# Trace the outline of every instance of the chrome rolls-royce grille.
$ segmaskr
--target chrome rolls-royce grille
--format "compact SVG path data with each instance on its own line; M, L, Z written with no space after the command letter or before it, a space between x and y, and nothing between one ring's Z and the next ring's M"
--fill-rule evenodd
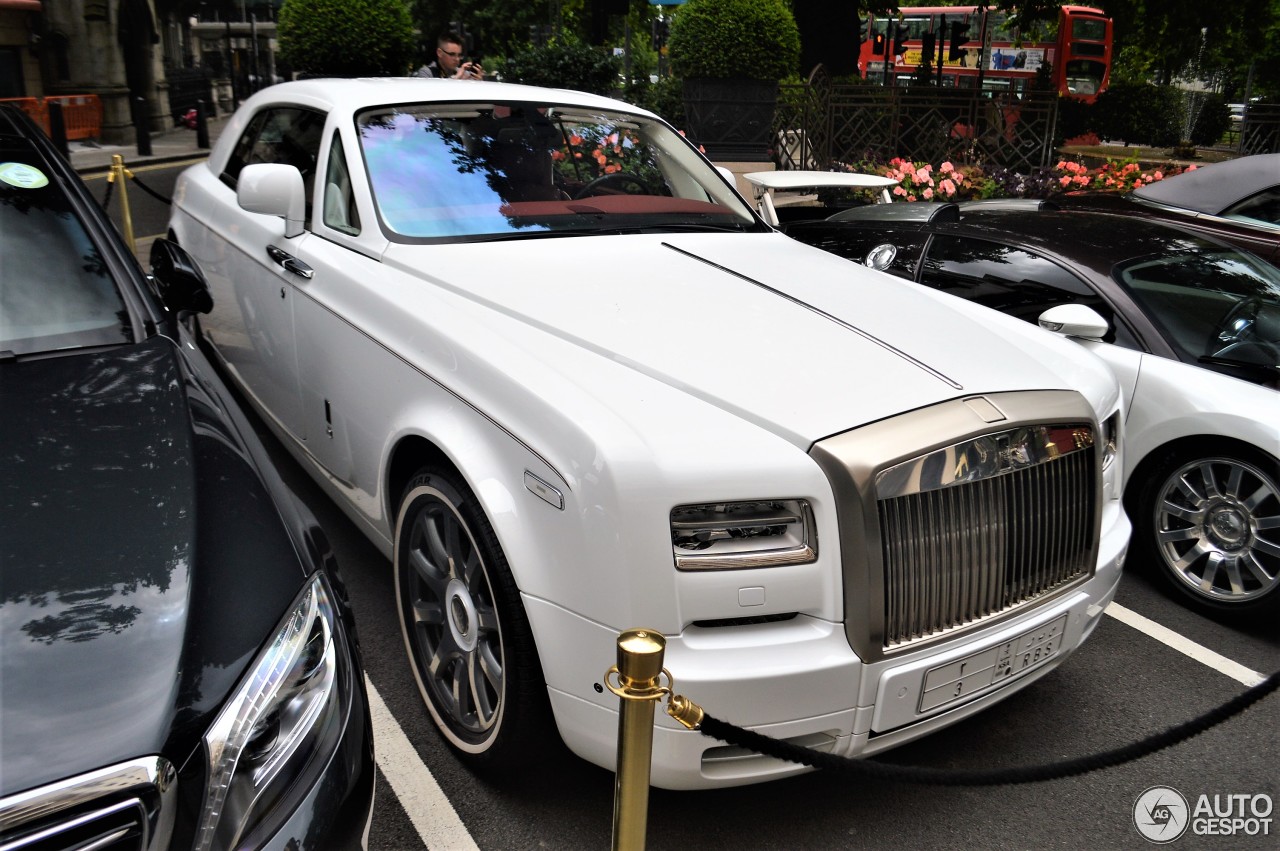
M0 801L0 846L7 851L154 851L168 847L175 813L176 775L170 763L159 757L149 757L114 766L8 797Z
M932 642L941 642L1066 593L1094 574L1102 514L1103 448L1092 408L1084 397L1072 391L1022 391L954 399L846 431L817 442L810 452L832 485L839 531L846 634L858 657L870 662Z
M985 469L970 469L961 480L927 483L928 489L879 500L879 512L884 571L884 649L892 649L988 618L1064 587L1092 571L1097 482L1093 433L1087 426L1051 428L1037 427L987 436L947 450L935 463L967 464L973 455L984 455ZM919 473L930 464L928 457L912 464Z

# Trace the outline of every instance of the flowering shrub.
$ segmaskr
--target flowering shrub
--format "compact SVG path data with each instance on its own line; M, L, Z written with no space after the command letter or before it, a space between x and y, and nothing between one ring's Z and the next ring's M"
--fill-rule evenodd
M596 126L585 126L570 133L567 140L568 144L552 150L551 157L563 181L573 185L582 185L599 177L624 171L636 175L645 180L660 178L651 149L628 131Z
M1159 169L1144 169L1136 162L1110 162L1092 169L1078 162L1064 159L1051 168L1035 168L1028 172L1017 172L999 166L985 170L978 166L958 166L948 161L936 167L929 163L894 158L885 163L866 160L857 163L837 165L837 170L885 175L899 182L891 191L895 198L907 201L960 201L993 198L1047 198L1070 191L1095 190L1126 192L1197 167ZM854 192L855 200L866 202L874 200L872 193Z
M1167 172L1159 169L1144 170L1135 162L1115 163L1109 162L1096 169L1089 169L1081 163L1063 160L1055 167L1061 174L1058 181L1064 192L1089 189L1100 190L1129 191L1184 171L1176 167ZM1188 166L1186 170L1195 170L1195 164Z

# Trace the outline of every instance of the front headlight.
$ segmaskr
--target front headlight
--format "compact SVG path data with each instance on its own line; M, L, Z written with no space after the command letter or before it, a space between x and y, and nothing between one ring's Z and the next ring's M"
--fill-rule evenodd
M340 739L351 675L335 642L337 618L328 586L319 574L303 590L266 648L259 654L237 692L231 698L205 736L208 775L201 819L193 848L197 851L238 846L247 836L263 827L263 819L292 792L297 793L297 780L321 769Z
M687 505L672 509L670 521L674 557L677 569L694 570L757 568L811 563L817 556L817 543L812 512L807 501L798 499Z

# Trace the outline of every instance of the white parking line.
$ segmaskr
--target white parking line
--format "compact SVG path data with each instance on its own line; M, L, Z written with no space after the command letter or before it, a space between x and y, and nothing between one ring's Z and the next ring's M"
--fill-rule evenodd
M374 734L375 760L426 847L435 851L478 851L478 847L428 768L422 761L370 680L365 676Z
M1129 626L1204 664L1249 687L1262 683L1265 678L1261 673L1254 671L1196 643L1173 631L1139 614L1113 602L1106 608L1106 613Z

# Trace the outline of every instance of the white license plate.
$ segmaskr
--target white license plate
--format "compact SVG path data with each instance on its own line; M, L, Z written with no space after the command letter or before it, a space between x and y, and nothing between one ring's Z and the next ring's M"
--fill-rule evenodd
M926 672L919 707L919 712L931 712L954 702L958 702L992 686L1013 678L1042 665L1059 652L1068 616L1064 615L1050 623L1027 632L1015 638L960 660L936 667Z

